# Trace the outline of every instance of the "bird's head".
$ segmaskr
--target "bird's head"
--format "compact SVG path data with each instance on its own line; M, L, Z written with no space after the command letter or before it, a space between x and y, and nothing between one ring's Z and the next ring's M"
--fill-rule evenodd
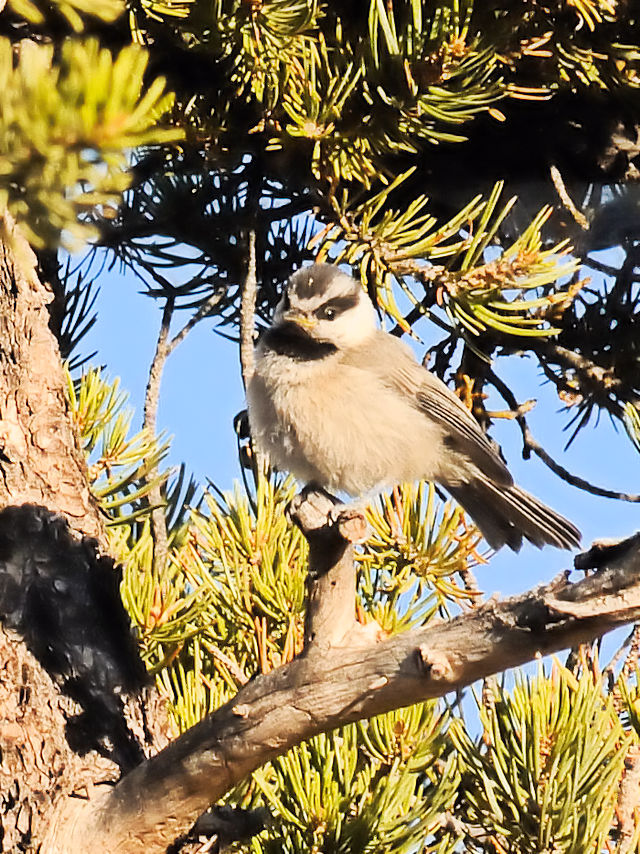
M319 342L327 342L340 349L356 346L370 337L376 329L376 317L373 305L359 283L336 266L328 264L315 264L298 270L290 277L274 314L273 327L292 324L303 334Z

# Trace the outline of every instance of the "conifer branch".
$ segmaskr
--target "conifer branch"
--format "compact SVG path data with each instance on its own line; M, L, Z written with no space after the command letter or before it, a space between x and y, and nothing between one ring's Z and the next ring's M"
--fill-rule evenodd
M520 427L523 440L523 454L528 458L532 450L542 462L564 481L591 494L634 503L640 502L640 494L631 494L600 487L570 472L553 458L533 436L523 411L523 407L517 403L515 396L509 387L492 370L488 369L486 375L488 380L500 394L514 413L513 417Z
M291 503L288 510L290 516L302 531L309 542L309 568L307 582L307 605L305 625L305 649L307 653L353 642L354 633L363 628L356 620L356 574L354 562L353 544L366 538L367 526L363 513L345 506L328 492L307 486Z
M69 800L66 821L53 828L42 852L85 850L88 845L107 854L160 854L209 806L252 771L309 737L357 720L455 691L483 677L529 661L539 654L549 654L596 638L616 627L640 619L640 533L612 546L597 545L576 559L577 568L597 570L574 584L564 572L548 584L502 601L494 599L448 622L401 633L368 646L352 643L348 637L335 648L310 648L293 662L252 680L237 695L158 754L128 774L116 787L83 804ZM331 527L333 507L327 507L324 524ZM336 566L328 566L327 576Z

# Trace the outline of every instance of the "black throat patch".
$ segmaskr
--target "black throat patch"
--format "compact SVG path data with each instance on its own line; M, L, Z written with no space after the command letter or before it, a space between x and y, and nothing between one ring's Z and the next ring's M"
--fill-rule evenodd
M308 335L298 324L289 321L285 321L269 329L263 334L262 341L264 346L278 354L300 361L311 361L325 358L337 352L337 347L330 342L317 340Z

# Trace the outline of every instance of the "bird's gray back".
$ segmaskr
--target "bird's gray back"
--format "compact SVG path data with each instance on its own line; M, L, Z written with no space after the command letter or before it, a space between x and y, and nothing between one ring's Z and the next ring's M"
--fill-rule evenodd
M369 341L357 348L343 352L341 358L345 363L375 373L379 382L403 400L407 401L427 418L441 425L445 430L443 441L447 444L449 450L457 451L499 484L510 485L513 481L504 463L469 411L458 398L441 380L418 363L409 347L405 343L378 329Z

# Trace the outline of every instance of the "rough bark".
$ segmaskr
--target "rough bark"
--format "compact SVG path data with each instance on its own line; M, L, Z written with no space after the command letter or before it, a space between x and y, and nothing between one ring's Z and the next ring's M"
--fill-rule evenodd
M142 687L143 675L118 592L119 576L113 562L99 552L106 542L100 511L90 495L85 461L69 414L62 365L56 340L49 327L48 306L54 295L36 274L34 254L6 215L0 225L0 616L0 709L0 848L10 853L37 851L61 799L83 797L105 782L112 783L151 752L154 734L165 745L152 723L163 718L156 708L157 696Z
M81 713L81 706L69 698L61 697L58 689L17 633L0 627L0 706L3 710L0 725L0 743L2 754L0 769L0 820L2 828L2 851L12 852L27 851L46 831L49 811L61 795L72 793L86 797L90 787L101 782L116 781L119 772L114 763L91 752L82 757L70 749L64 736L67 720Z
M617 808L616 813L618 825L618 854L629 854L633 849L634 838L637 832L638 820L640 813L640 746L631 744L625 759L625 770L621 782Z
M235 698L142 765L133 770L115 788L85 804L71 804L48 840L47 852L76 852L88 846L99 847L106 854L159 854L192 823L203 810L253 770L307 738L350 722L457 690L478 679L531 660L539 653L546 654L584 642L640 617L640 534L610 552L604 551L583 559L582 567L595 563L597 572L573 584L566 573L549 584L505 601L492 601L449 622L404 633L378 642L363 644L355 621L338 644L323 644L320 631L300 658L245 685ZM340 536L341 521L327 520L327 532Z
M86 797L97 786L112 783L167 741L163 713L156 693L145 686L145 676L119 595L120 576L112 561L96 552L95 541L73 539L63 518L43 508L26 505L0 511L0 707L2 711L0 726L0 828L3 852L37 851L60 805L68 798Z
M0 357L0 507L27 504L39 505L63 514L74 531L83 536L93 537L104 545L104 527L98 509L90 494L84 457L79 447L68 409L63 370L56 339L49 329L47 306L53 299L52 291L38 279L35 268L36 259L30 247L5 213L0 228L0 339L2 343Z

